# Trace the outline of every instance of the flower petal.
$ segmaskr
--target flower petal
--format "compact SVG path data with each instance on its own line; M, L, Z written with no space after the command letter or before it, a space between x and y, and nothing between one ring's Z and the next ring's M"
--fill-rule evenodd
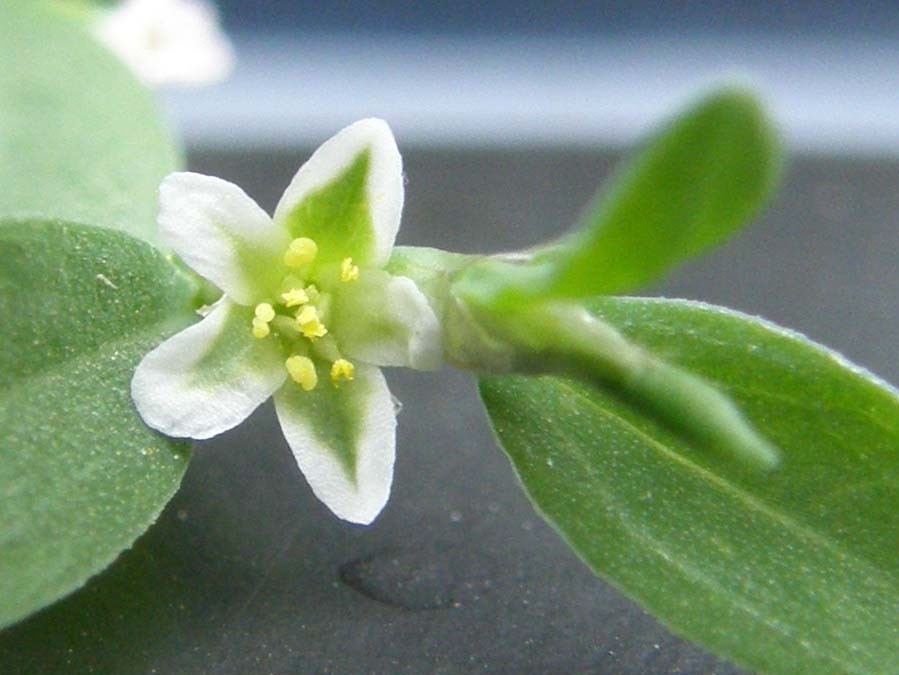
M356 367L355 379L336 388L327 381L327 373L323 372L318 387L308 393L290 381L275 394L275 405L283 432L301 470L316 496L339 517L350 522L370 524L383 508L389 497L393 473L396 420L392 399L383 376L378 368L361 364Z
M205 318L172 337L145 356L135 371L131 386L132 397L141 416L149 426L171 436L199 439L209 438L235 426L246 418L282 384L286 376L281 349L273 338L258 340L251 336L252 311L224 299L215 305Z
M114 7L99 11L93 28L98 39L127 64L140 79L150 86L173 84L196 85L208 84L224 80L233 68L234 57L232 46L220 27L215 5L205 0L123 0Z
M241 304L251 304L277 283L281 257L289 244L289 236L283 227L276 226L264 211L236 185L217 178L194 173L182 172L167 175L160 188L160 206L159 223L161 240L169 246L194 270L217 285L232 299Z
M423 370L437 370L443 365L441 326L426 297L411 279L375 269L364 269L358 281L343 285L335 295L331 321L334 334L340 337L339 347L348 357L379 366L400 366Z
M286 225L293 237L308 237L318 242L320 259L330 263L352 256L357 263L379 267L387 263L399 227L404 197L402 161L390 128L382 119L365 119L352 124L324 143L298 171L277 206L274 217L276 223Z

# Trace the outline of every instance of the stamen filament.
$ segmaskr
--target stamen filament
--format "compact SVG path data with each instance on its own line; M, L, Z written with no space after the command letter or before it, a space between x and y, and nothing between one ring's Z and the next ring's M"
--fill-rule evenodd
M320 296L320 292L317 287L313 284L309 284L304 290L309 299L309 302L316 302Z
M295 335L301 332L299 327L294 319L290 317L282 315L278 315L271 323L272 327L276 330L285 335Z

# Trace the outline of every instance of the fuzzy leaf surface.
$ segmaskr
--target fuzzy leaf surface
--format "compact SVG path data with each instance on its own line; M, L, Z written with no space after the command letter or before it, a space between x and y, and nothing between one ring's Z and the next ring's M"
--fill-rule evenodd
M899 399L894 389L832 352L798 335L752 317L710 306L683 301L607 298L591 302L591 309L636 342L712 381L734 399L751 422L782 451L782 464L772 472L761 472L694 450L622 404L586 386L558 378L490 377L481 380L481 394L498 436L536 507L592 569L648 608L676 632L753 669L768 673L899 674L896 646L899 642Z
M149 431L137 415L130 396L130 380L137 362L154 346L195 319L190 304L194 289L153 247L121 232L53 221L0 221L0 406L0 627L13 622L75 589L107 565L154 521L178 486L189 459L189 446Z

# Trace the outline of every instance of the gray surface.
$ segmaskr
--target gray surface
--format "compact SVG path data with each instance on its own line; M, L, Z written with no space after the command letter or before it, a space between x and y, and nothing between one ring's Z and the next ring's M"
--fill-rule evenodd
M435 374L389 373L391 387L405 405L401 415L395 490L389 506L372 528L356 528L337 521L311 496L279 434L269 406L235 431L200 445L182 488L157 525L112 567L77 594L0 636L0 673L219 673L224 675L310 673L736 673L735 669L670 635L647 615L591 574L532 511L493 440L469 376L449 371ZM896 259L899 248L899 168L886 162L797 161L778 202L760 224L718 253L675 274L661 290L668 294L712 301L764 315L819 338L894 381L899 378L894 346L899 330ZM553 235L571 221L609 165L608 156L566 152L460 153L406 151L408 203L401 242L473 251L523 246ZM254 155L196 154L192 167L239 182L270 209L305 152Z
M634 141L710 87L738 83L757 91L777 121L787 145L796 152L899 157L899 54L894 37L887 35L803 35L781 32L723 34L681 31L670 26L664 32L554 38L530 35L396 35L282 32L235 35L237 61L234 75L217 87L166 89L163 96L177 127L191 143L216 147L268 145L277 147L315 145L341 127L363 117L376 116L389 120L403 148L414 144L473 149L541 146L550 149L566 146L621 147Z

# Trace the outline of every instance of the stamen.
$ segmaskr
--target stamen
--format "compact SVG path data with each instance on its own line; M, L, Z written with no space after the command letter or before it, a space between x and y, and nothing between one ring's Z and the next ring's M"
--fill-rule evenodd
M330 371L330 377L334 385L338 386L341 381L351 381L354 379L355 371L354 365L346 359L340 358L333 362Z
M315 302L318 300L320 293L318 289L314 284L309 284L311 285L306 286L304 290L309 299L310 302Z
M309 339L313 339L322 337L328 333L327 329L321 322L316 308L312 305L304 305L297 315L297 323L303 335Z
M266 324L275 318L275 312L271 304L266 302L258 304L255 308L255 317Z
M252 335L258 339L262 339L266 337L270 334L270 328L269 324L275 317L275 313L273 308L270 303L264 302L258 304L255 308L254 313L255 315L252 321Z
M341 263L341 282L351 282L357 280L359 277L360 272L358 266L354 265L351 257L347 257Z
M281 294L281 297L285 306L289 308L305 304L310 301L310 297L305 290L298 288L293 288Z
M311 391L317 386L318 378L314 363L311 359L305 356L295 355L288 358L284 364L290 376L295 382L299 384L304 391Z
M254 318L252 322L252 333L255 338L260 339L267 337L270 333L270 328L269 323L263 321L258 318Z
M288 267L297 268L312 262L316 257L318 250L317 244L311 239L303 237L292 240L284 256L284 262Z

